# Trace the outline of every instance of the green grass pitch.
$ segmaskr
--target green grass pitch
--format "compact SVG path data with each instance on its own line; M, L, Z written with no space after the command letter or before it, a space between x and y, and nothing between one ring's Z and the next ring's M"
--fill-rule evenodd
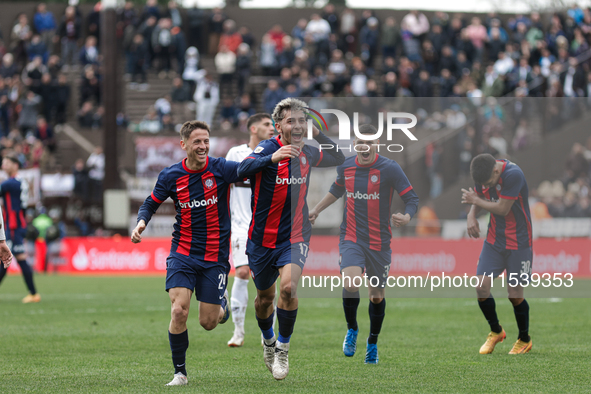
M507 353L518 335L512 309L504 294L496 294L498 315L508 335L507 340L498 346L492 355L480 356L478 350L488 334L488 327L474 299L388 299L386 316L379 342L380 365L364 365L365 341L369 328L366 299L361 300L358 316L361 331L357 354L351 358L344 357L341 348L346 328L340 299L302 299L290 350L290 372L285 381L276 382L263 364L259 331L254 318L254 288L251 283L246 325L246 342L243 348L227 348L226 343L232 335L233 326L231 321L208 333L198 325L196 300L188 321L190 342L187 358L188 387L164 387L173 373L167 334L169 319L169 300L164 288L164 278L144 277L82 277L37 275L36 280L42 299L42 303L25 305L20 302L26 291L21 276L6 277L0 288L0 393L131 392L143 393L174 392L234 393L247 392L300 393L357 392L449 392L488 393L591 392L591 343L588 339L591 322L590 299L530 299L531 315L530 326L534 344L531 354L510 357Z

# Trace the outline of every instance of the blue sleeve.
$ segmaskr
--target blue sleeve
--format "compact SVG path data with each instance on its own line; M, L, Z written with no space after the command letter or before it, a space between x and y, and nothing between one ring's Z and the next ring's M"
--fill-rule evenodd
M226 182L229 183L233 183L238 182L244 180L238 176L238 167L240 163L233 161L223 159L221 159L225 161L223 173L223 177Z
M265 168L273 164L272 159L272 155L276 150L275 146L267 141L263 141L256 147L254 151L239 164L238 169L238 176L240 179L247 178L260 172Z
M329 191L332 194L337 198L338 198L342 197L346 190L345 186L344 173L344 169L340 166L338 167L337 168L337 177L335 181L332 185Z
M503 177L503 181L501 193L499 196L499 198L514 200L518 198L522 188L525 180L522 172L517 170L518 171L511 171L507 176Z
M411 220L417 211L419 200L417 195L405 174L399 164L395 162L392 162L392 175L394 182L394 187L397 192L402 199L405 204L405 214L409 213Z
M338 150L338 145L335 143L328 137L321 132L314 138L320 145L321 150L315 149L311 149L315 157L311 158L313 167L329 167L341 165L345 161L345 157L343 153Z
M140 208L138 212L138 216L137 221L144 220L147 225L148 223L161 204L170 196L170 191L168 185L167 175L167 171L164 170L159 173L158 179L152 193L146 199Z

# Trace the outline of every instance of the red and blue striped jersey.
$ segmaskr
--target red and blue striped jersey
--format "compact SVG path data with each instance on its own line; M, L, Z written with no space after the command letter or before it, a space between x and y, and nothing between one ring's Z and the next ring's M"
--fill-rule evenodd
M475 191L481 196L490 201L497 201L501 198L506 199L515 200L509 213L505 216L496 215L491 213L490 218L486 242L504 249L511 250L516 250L528 248L532 246L532 232L531 217L528 200L528 187L522 170L515 164L507 160L498 160L503 162L502 172L495 188L486 188L479 184L475 184Z
M393 192L397 192L405 204L405 210L412 218L417 210L419 199L402 169L397 162L377 154L374 162L367 165L361 165L355 156L348 157L343 164L337 167L337 178L330 189L330 193L339 198L345 195L345 206L340 237L341 241L351 241L373 250L380 251L390 251L391 231L390 221Z
M169 197L173 200L176 210L176 222L173 227L171 252L186 256L190 256L200 261L214 262L228 264L231 227L229 204L229 185L240 180L237 175L238 163L220 158L208 157L205 167L200 171L194 171L189 169L186 164L186 159L161 171L152 193L145 201L138 211L138 222L143 219L147 224L160 205Z
M3 213L6 229L10 230L23 229L27 226L24 213L27 207L29 187L27 181L17 176L8 179L0 184L0 194L4 200Z
M333 148L320 150L307 144L303 146L298 158L285 159L278 163L272 163L272 155L283 146L279 136L261 142L253 152L241 162L238 171L241 178L250 177L252 194L251 203L253 212L248 234L250 241L257 245L269 248L277 248L289 243L304 242L309 242L311 231L311 227L308 216L307 195L312 167L325 167L336 166L344 162L344 155ZM335 147L335 143L321 133L315 139L324 146L330 144Z

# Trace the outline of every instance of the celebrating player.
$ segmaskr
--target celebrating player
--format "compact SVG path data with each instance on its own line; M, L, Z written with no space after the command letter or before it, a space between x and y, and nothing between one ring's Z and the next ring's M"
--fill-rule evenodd
M342 164L344 155L336 150L336 144L317 129L313 130L314 140L323 145L332 147L321 151L304 143L307 121L306 103L293 98L287 98L277 104L272 114L279 136L261 143L240 165L238 171L240 177L249 177L253 193L252 204L253 211L246 251L257 294L255 301L256 317L264 339L264 363L278 381L286 377L289 370L288 357L289 343L296 319L298 303L296 290L308 252L311 227L308 218L307 196L311 167L327 167ZM277 316L279 327L279 335L277 341L272 327L274 316L273 301L275 297L275 282L280 275L280 293L277 305Z
M515 278L508 281L508 297L513 306L519 332L518 339L508 354L521 354L529 352L532 347L532 340L528 333L529 327L529 305L525 299L522 285L529 281L532 268L532 233L531 218L528 201L528 187L522 170L515 164L507 160L496 160L491 154L481 154L472 159L470 171L475 184L475 189L463 190L462 204L472 204L467 219L467 230L470 237L478 238L480 234L479 224L475 217L482 208L491 213L487 237L478 260L477 273L482 285L476 289L479 305L490 326L491 330L484 345L480 348L480 354L492 353L497 343L505 339L506 333L498 321L494 299L490 291L492 281L491 276L496 277L506 270L508 278Z
M21 269L25 282L30 294L23 298L22 303L36 303L41 301L41 296L37 293L33 278L33 272L26 260L24 241L27 226L24 215L27 204L29 187L26 181L18 176L18 172L20 165L18 158L13 155L6 155L2 161L2 168L10 178L0 184L0 194L4 201L5 235L6 239L6 243L11 250L17 261ZM0 283L6 274L7 268L0 266Z
M239 347L243 345L245 333L244 328L244 322L248 301L248 285L249 273L248 260L246 254L246 243L248 236L248 229L252 215L250 182L248 181L234 183L231 190L230 201L232 236L231 234L232 255L235 271L235 275L230 298L232 317L235 327L233 336L227 344L231 347ZM247 118L247 128L250 133L250 139L248 144L244 144L231 148L226 155L226 159L239 162L243 161L257 146L260 142L273 137L274 129L271 116L265 113L259 113Z
M419 200L401 167L394 161L377 154L376 149L379 140L370 137L378 132L374 127L366 124L359 127L360 133L368 136L369 140L355 138L357 155L347 158L344 163L337 168L337 178L327 194L309 213L310 221L314 223L319 214L346 193L345 208L341 227L339 248L340 256L340 267L344 278L343 299L343 306L348 329L343 345L344 355L350 357L355 354L358 333L357 312L359 301L359 287L355 283L361 284L364 269L369 280L369 298L370 334L367 340L365 364L378 364L377 341L385 314L386 301L384 288L391 262L391 236L390 219L396 227L404 226L410 221L416 212ZM405 204L405 213L390 213L393 191L397 191Z
M141 234L158 207L169 197L175 202L176 216L170 254L167 259L167 271L166 286L171 302L171 321L169 327L169 339L175 371L174 377L169 386L186 385L188 380L185 365L185 357L189 342L186 322L188 317L191 298L194 291L199 304L199 322L204 329L211 330L229 319L229 302L226 288L227 276L229 272L230 222L228 202L229 185L238 181L237 172L238 163L208 156L210 132L208 124L201 121L191 121L183 124L181 131L181 146L188 156L180 162L162 170L152 193L139 209L137 225L132 234L131 240L135 243L141 242Z

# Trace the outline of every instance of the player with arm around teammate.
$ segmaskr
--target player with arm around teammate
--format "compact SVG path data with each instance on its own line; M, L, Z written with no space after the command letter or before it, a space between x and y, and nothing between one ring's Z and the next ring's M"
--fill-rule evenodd
M491 293L492 279L507 271L508 297L513 306L519 332L518 338L508 354L524 354L532 349L532 341L529 335L529 306L524 297L523 285L530 280L533 259L531 218L528 201L528 187L523 172L516 164L506 160L496 160L491 154L481 154L472 159L470 171L475 184L475 189L462 189L462 203L471 205L467 220L467 230L470 237L478 238L481 234L476 216L481 209L490 212L490 218L487 237L485 241L478 261L477 274L482 285L477 288L478 305L490 325L491 331L480 349L480 354L489 354L493 352L496 344L503 341L507 335L497 319L495 300Z
M311 168L336 166L342 164L344 157L333 141L314 127L313 136L318 143L331 148L319 150L304 143L307 125L307 105L303 101L288 97L277 104L272 115L279 136L263 142L240 164L238 172L241 177L249 177L253 194L252 203L253 211L247 244L247 252L251 272L257 291L255 305L257 321L264 338L264 363L277 380L285 379L289 371L288 354L290 341L297 314L298 302L296 290L308 253L311 227L308 217L307 197ZM280 292L277 304L277 317L280 335L276 338L273 328L275 289L275 282L280 276Z
M364 270L368 278L369 296L370 335L367 340L365 364L378 364L378 354L377 343L385 313L385 286L391 262L391 232L390 221L397 227L407 225L416 212L419 200L404 172L396 162L378 154L375 149L380 140L370 138L378 132L372 125L367 124L359 126L359 131L370 139L355 138L357 155L349 157L337 169L337 178L327 194L308 214L313 223L322 211L337 201L340 197L345 196L345 208L341 225L339 249L340 255L340 266L344 281L343 294L343 306L348 329L343 345L344 355L350 357L355 354L358 333L357 312L359 301L359 288L356 284L361 284ZM395 190L405 203L405 212L391 214L392 196Z
M246 244L248 237L248 230L252 216L250 180L246 180L234 183L231 187L230 205L232 233L231 237L232 255L235 271L235 276L230 295L232 318L235 328L232 338L228 342L229 347L241 347L244 342L244 323L248 301L248 282L250 274L246 252ZM250 134L249 142L232 148L227 153L226 160L241 162L254 151L260 142L273 137L274 131L273 123L270 115L265 113L259 113L249 117L247 121L247 128Z
M167 271L166 286L171 302L171 319L169 327L169 339L175 371L174 379L167 385L187 385L185 357L189 342L186 322L193 292L199 302L199 323L205 330L212 330L219 324L225 323L229 317L229 302L226 289L227 277L230 270L229 255L231 229L228 199L229 185L240 180L237 175L238 163L208 156L210 132L207 122L191 121L183 124L181 131L181 146L188 156L180 162L162 170L152 193L139 209L138 223L131 236L132 243L141 242L141 235L152 216L163 202L170 197L175 204L176 214L170 254L167 259Z

